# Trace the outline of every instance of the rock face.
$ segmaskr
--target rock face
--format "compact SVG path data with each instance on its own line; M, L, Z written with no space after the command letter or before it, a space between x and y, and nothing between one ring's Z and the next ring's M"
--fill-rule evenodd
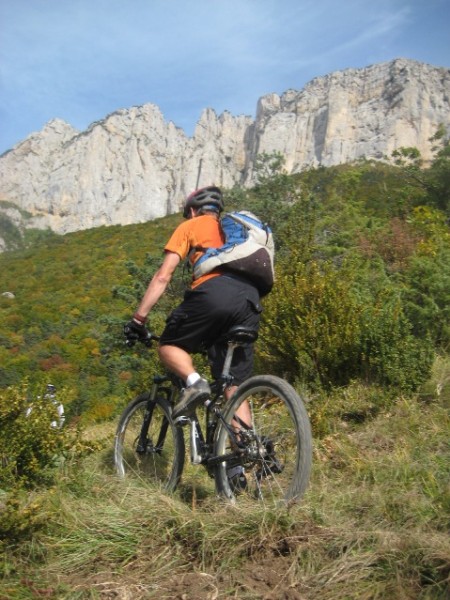
M50 121L40 133L33 134L0 157L0 205L8 218L29 214L22 224L27 227L48 228L60 233L104 225L143 222L178 211L184 196L196 187L199 169L201 164L200 185L215 184L227 187L237 184L249 186L254 182L253 164L258 153L279 151L285 156L287 172L294 173L313 166L327 166L352 161L362 157L380 159L401 146L417 147L425 159L430 156L431 145L429 139L441 124L450 128L450 70L402 59L365 68L341 71L312 80L302 91L289 90L282 95L270 94L258 100L256 118L233 116L227 112L218 116L212 109L205 109L191 138L173 124L165 121L158 107L151 104L118 111L93 124L82 133L60 120Z
M425 159L430 157L431 146L429 139L436 131L439 124L450 125L450 70L405 60L398 60L362 69L350 69L315 79L299 92L291 90L279 97L275 93L259 100L252 148L253 154L277 150L285 156L288 172L297 172L308 166L328 166L352 161L362 157L381 159L400 147L417 147Z
M204 111L191 140L170 122L166 124L158 107L148 104L126 110L120 110L93 124L84 132L79 133L61 120L53 120L40 132L32 135L0 158L0 198L11 213L11 202L32 215L27 221L27 227L47 228L60 233L104 225L143 222L178 211L183 197L195 187L201 160L201 183L217 182L230 188L236 180L236 174L245 167L245 135L252 121L247 117L233 117L226 112L218 118L210 108Z

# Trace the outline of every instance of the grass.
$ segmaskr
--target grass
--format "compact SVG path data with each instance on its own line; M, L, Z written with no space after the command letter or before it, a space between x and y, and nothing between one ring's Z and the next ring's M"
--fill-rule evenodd
M448 363L439 362L433 375L444 385L427 382L426 391L413 398L399 398L370 418L354 423L344 419L334 423L333 430L316 441L313 476L309 490L300 504L289 509L270 510L254 503L234 508L216 499L211 482L201 469L187 468L182 488L171 497L140 481L119 481L113 473L109 448L115 425L107 423L91 427L86 436L104 438L106 448L75 464L65 464L53 489L33 492L42 522L32 535L21 540L4 542L0 573L0 599L57 598L72 600L116 598L120 600L155 598L279 599L440 600L449 597L450 543L448 534L450 499L448 484L449 446ZM353 392L365 407L367 402L360 387Z

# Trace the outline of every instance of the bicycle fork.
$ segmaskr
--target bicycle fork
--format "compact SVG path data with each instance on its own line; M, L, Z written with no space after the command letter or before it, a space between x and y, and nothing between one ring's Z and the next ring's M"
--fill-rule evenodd
M166 380L164 377L156 377L153 384L149 400L148 400L145 411L143 420L136 447L136 452L139 454L144 454L149 450L158 453L162 451L163 446L166 436L169 424L168 419L163 419L156 444L150 443L150 448L149 446L148 433L155 406L155 400L158 390L160 390L160 384Z

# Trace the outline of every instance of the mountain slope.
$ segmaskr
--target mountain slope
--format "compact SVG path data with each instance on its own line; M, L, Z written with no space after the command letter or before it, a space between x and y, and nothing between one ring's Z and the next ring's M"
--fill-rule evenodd
M118 111L93 124L81 133L59 120L52 121L39 133L34 134L0 157L0 204L7 205L6 219L20 227L50 228L56 232L62 233L104 225L138 223L176 212L185 195L197 185L214 183L230 188L235 184L250 186L255 180L255 159L262 153L281 152L285 158L287 173L295 173L314 166L327 166L353 161L363 157L379 159L401 146L417 147L425 158L430 157L430 139L440 125L450 127L450 70L402 59L361 69L350 69L314 79L300 91L290 90L281 95L269 94L258 101L256 118L233 116L227 112L218 116L211 108L204 111L191 139L171 122L166 122L158 107L151 104ZM11 203L21 209L14 212Z

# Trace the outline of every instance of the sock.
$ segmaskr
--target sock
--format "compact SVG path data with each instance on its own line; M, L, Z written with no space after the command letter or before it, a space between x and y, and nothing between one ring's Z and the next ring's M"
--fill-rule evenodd
M197 372L193 372L195 373L192 373L187 377L186 382L187 387L189 387L196 383L201 377Z

